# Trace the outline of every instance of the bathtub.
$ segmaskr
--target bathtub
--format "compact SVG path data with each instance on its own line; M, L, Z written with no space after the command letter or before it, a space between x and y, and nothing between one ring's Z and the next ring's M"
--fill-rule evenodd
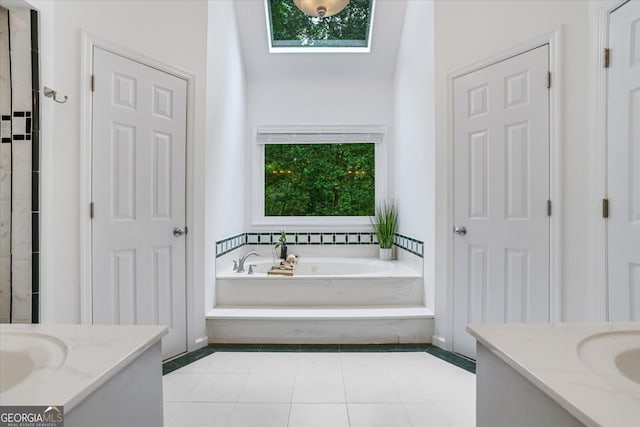
M245 263L245 272L241 273L232 270L232 260L238 258L238 253L217 260L217 273L215 285L215 303L206 313L209 342L306 344L311 343L430 343L433 332L433 312L425 305L422 259L408 257L395 261L383 261L373 256L378 247L372 247L370 256L353 256L354 248L326 247L303 247L290 251L300 255L292 278L266 274L274 262L273 256L250 256ZM254 265L254 274L248 275L249 264ZM335 256L318 256L324 251ZM244 255L253 248L244 248ZM358 248L358 255L362 255L362 248ZM304 250L313 251L313 256Z
M52 406L63 407L64 425L68 427L91 425L95 427L117 425L157 426L162 424L161 338L168 332L166 326L48 325L34 325L4 324L0 326L0 406Z
M273 257L249 257L245 263L245 272L238 273L230 267L217 274L216 287L216 305L221 306L387 306L423 305L423 286L422 275L404 263L397 261L385 261L374 258L322 257L300 256L292 277L267 275L267 271L274 265ZM254 274L248 274L250 264L254 265Z
M304 257L299 258L294 270L294 278L314 278L319 277L326 278L330 277L341 278L370 277L408 277L417 275L416 271L399 261L385 261L373 258L315 257ZM219 274L218 278L240 279L251 278L264 278L271 266L278 264L280 260L264 257L250 257L245 261L245 273L236 273L231 267ZM253 275L248 274L250 264L255 265Z

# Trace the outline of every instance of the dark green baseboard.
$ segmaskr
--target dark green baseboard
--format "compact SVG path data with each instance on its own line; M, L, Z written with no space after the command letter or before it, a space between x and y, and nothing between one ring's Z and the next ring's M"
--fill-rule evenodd
M228 343L226 344L212 344L163 363L163 375L174 371L216 352L337 352L426 352L467 371L475 374L476 366L475 361L426 343L392 344L236 344Z

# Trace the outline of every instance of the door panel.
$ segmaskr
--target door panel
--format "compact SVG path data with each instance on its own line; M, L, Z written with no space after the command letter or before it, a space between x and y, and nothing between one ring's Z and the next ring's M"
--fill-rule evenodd
M185 236L173 236L173 228L185 225L186 99L186 82L182 79L99 48L94 48L94 71L96 82L93 100L93 134L92 197L95 207L92 226L93 323L124 324L164 324L169 326L170 332L163 340L163 357L168 358L186 351L186 289Z
M640 2L630 1L612 13L610 17L610 39L611 59L608 71L608 172L608 197L610 201L608 232L609 318L613 321L640 321Z
M466 228L466 234L456 234L454 241L454 351L475 358L475 340L464 331L467 323L544 322L549 321L549 218L546 213L549 196L549 96L546 81L548 66L548 46L546 45L454 79L454 110L455 226Z

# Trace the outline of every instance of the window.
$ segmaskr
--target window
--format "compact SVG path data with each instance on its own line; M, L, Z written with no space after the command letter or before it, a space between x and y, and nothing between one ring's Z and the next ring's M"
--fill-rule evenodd
M349 144L273 144L265 145L265 161L264 165L265 177L265 216L372 216L375 212L375 166L374 145L370 143L353 143Z
M374 4L374 0L351 0L344 10L333 16L322 18L315 18L306 15L296 7L292 0L266 0L267 18L271 52L369 52Z
M324 223L369 224L369 217L375 214L376 201L384 196L385 189L383 176L386 172L381 149L383 132L357 132L301 131L296 132L264 130L257 131L257 158L254 182L254 224L319 224Z

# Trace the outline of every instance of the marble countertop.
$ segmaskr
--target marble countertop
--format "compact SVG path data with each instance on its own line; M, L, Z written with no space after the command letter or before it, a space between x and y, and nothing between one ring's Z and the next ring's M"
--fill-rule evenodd
M0 329L0 350L10 345L10 340L25 340L36 343L40 341L51 350L54 346L52 361L46 363L57 364L53 367L44 367L40 376L34 387L34 381L21 383L0 394L0 405L64 405L66 412L72 408L147 350L162 339L168 330L166 326L146 325L51 325L1 324ZM161 376L160 365L158 371Z
M640 323L560 323L556 324L482 324L467 326L467 331L486 347L520 374L550 397L586 426L637 426L640 419L640 385L621 376L617 378L615 374L604 374L586 363L579 350L583 344L594 337L599 337L612 332L616 335L624 334L630 331L631 344L640 348ZM601 354L604 360L608 358L609 354ZM612 350L611 359L615 356Z

